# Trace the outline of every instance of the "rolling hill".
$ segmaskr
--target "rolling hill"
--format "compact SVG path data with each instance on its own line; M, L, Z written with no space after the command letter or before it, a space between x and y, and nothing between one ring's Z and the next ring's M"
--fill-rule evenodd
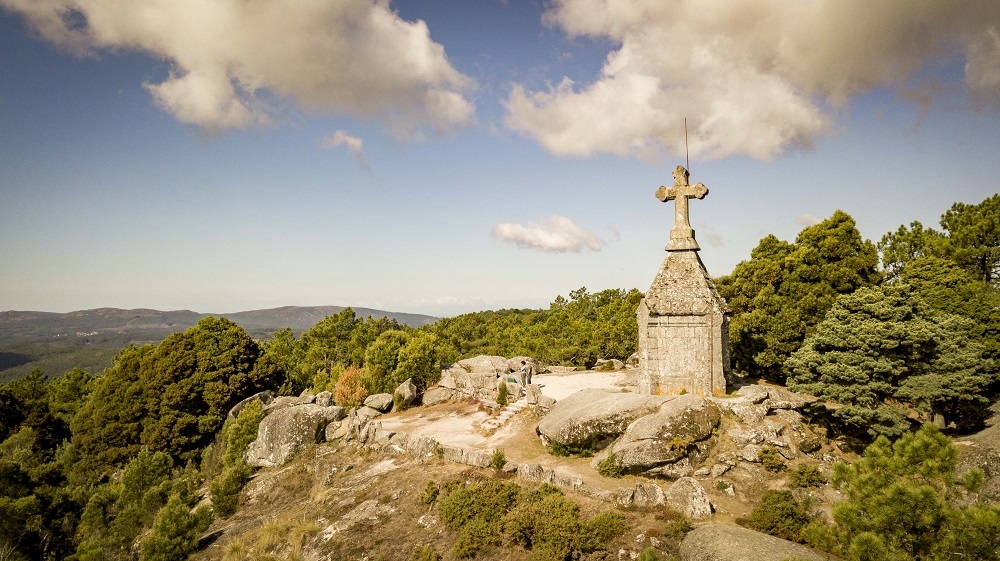
M49 377L58 376L77 366L96 373L111 365L111 360L119 350L130 344L138 345L161 341L172 333L188 329L207 316L226 317L242 327L254 338L268 338L277 330L288 327L297 333L307 330L326 317L341 312L345 306L318 306L308 307L287 306L277 308L228 313L200 313L188 310L161 311L150 309L135 309L101 308L63 313L28 311L0 311L0 382L18 378L38 367ZM352 308L358 317L388 317L413 328L432 323L439 318L418 314L398 313L365 308Z

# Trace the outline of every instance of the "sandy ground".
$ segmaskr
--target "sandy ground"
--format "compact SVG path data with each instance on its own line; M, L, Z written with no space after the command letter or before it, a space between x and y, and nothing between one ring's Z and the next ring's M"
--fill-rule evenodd
M590 466L590 458L552 456L543 446L535 430L540 419L527 408L511 418L496 432L489 434L480 429L480 424L491 416L470 399L449 402L427 407L419 407L398 413L394 413L378 418L384 429L432 438L443 444L483 450L502 449L508 461L540 465L579 475L587 482L598 487L616 488L628 484L628 480L610 480L600 477ZM543 394L558 400L586 388L622 389L633 384L635 374L625 371L615 372L574 371L567 369L534 376L533 382L540 386Z
M431 437L443 444L482 449L491 449L501 447L525 429L521 420L533 417L528 411L521 412L493 434L487 435L479 429L481 423L490 418L489 414L470 401L459 401L428 407L421 407L384 416L379 419L385 429L417 436ZM582 389L589 388L621 389L629 380L629 372L558 371L534 376L533 382L541 387L542 394L560 400Z

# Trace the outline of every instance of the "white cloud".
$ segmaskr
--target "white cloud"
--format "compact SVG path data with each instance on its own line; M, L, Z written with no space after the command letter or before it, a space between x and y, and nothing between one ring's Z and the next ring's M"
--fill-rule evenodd
M794 223L807 227L812 226L817 224L821 222L822 218L817 217L810 213L804 213L797 216Z
M330 149L342 146L346 146L354 159L365 169L369 169L369 166L362 139L352 136L343 130L338 130L323 138L320 144L322 148Z
M657 160L666 152L684 154L684 117L689 118L691 154L708 159L740 154L767 161L791 147L805 147L830 130L831 113L851 97L881 86L902 86L928 61L947 56L963 56L967 62L965 80L971 96L982 107L1000 108L1000 1L973 0L960 6L945 0L873 3L868 0L817 0L806 2L760 0L553 0L544 21L574 36L608 37L622 46L608 55L600 76L591 84L577 85L567 79L543 91L531 91L517 84L506 101L506 127L531 137L557 156L585 156L599 152Z
M541 251L554 253L579 252L585 248L594 251L600 251L607 243L592 232L579 227L568 218L557 215L552 215L537 222L525 224L505 223L499 224L492 229L491 234L496 238L516 244L520 248L536 249Z
M318 2L313 0L0 0L0 5L23 15L44 38L81 54L104 50L138 50L171 62L173 71L163 82L144 84L159 106L181 121L213 132L234 128L246 128L270 124L279 108L291 99L303 110L320 113L341 113L381 122L400 139L418 137L424 129L442 133L473 122L473 106L464 96L472 81L449 64L442 46L432 41L425 22L406 22L391 10L389 0L343 0Z

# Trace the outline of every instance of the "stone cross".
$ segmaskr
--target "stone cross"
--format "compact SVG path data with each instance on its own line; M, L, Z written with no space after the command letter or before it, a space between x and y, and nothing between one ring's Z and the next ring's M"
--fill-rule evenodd
M708 189L701 183L691 186L688 181L689 173L683 166L678 165L673 174L674 186L669 188L662 186L655 192L655 196L662 202L673 200L675 204L675 222L670 231L670 239L664 250L669 251L700 250L699 246L695 239L694 231L691 227L689 222L688 199L692 197L702 199L709 193Z

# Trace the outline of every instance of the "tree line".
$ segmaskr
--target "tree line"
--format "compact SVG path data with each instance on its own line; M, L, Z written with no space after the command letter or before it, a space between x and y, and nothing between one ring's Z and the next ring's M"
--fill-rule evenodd
M968 429L978 425L997 390L997 362L1000 351L1000 195L994 195L975 205L956 203L941 216L941 232L914 222L886 235L876 244L862 238L852 217L841 211L816 225L805 228L791 244L767 235L752 252L750 259L737 265L732 274L716 282L732 309L730 332L734 369L748 376L763 378L844 405L833 414L844 427L871 438L881 435L897 437L927 419Z

